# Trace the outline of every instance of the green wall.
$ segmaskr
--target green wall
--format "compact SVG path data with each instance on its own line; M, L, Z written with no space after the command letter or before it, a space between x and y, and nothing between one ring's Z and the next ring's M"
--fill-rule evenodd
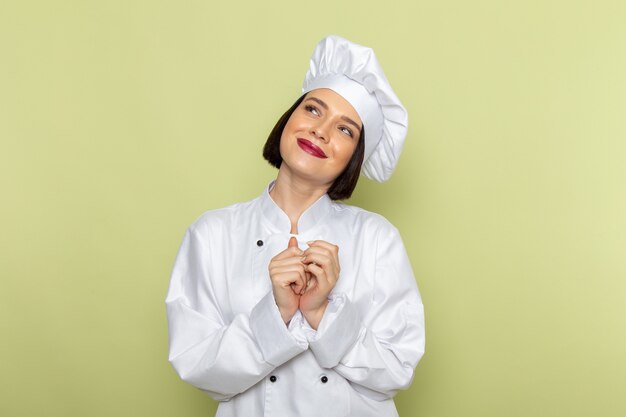
M379 186L363 178L351 203L385 215L402 231L426 305L427 351L410 390L396 397L401 415L435 417L626 416L626 301L626 4L622 1L351 1L281 2L141 1L27 1L0 2L0 416L209 416L215 406L207 396L180 382L168 363L164 299L173 260L186 226L204 211L255 197L276 173L260 158L260 148L275 120L297 96L313 47L323 35L334 33L373 47L410 115L410 132L397 172L390 182Z

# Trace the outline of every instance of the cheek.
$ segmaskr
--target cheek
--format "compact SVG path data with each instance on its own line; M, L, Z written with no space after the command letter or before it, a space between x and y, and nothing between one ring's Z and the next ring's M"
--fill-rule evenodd
M355 145L351 143L342 143L340 146L338 145L335 151L335 160L344 167L348 164L352 156L356 149Z
M285 134L286 129L281 137L279 149L280 154L283 161L288 161L289 164L298 164L300 160L303 160L299 154L299 149L294 139L293 141L289 135Z
M297 126L297 122L293 116L288 120L285 126L281 135L280 145L279 149L280 149L281 154L289 149L291 145L290 141L290 137L293 136L295 130Z
M286 149L286 142L284 132L281 136L280 142L279 145L279 149L281 156L282 157Z

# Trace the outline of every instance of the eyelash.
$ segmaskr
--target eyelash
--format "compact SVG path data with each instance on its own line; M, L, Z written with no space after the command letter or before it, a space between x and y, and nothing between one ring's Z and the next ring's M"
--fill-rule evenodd
M319 115L320 113L316 106L310 105L305 105L305 110L310 113L315 113L313 114ZM339 130L343 133L347 135L352 138L354 137L353 131L349 128L345 127L340 127Z
M346 127L340 127L340 131L341 130L346 134L352 138L354 136L352 130Z
M310 105L306 105L305 107L306 111L313 113L314 110L319 116L319 110L314 106Z

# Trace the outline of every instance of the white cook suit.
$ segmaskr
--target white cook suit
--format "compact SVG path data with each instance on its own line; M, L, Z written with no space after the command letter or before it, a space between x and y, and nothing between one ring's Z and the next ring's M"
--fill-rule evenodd
M392 397L400 390L411 384L415 367L423 354L425 341L423 307L406 251L396 228L381 216L356 207L334 202L325 194L303 213L298 222L298 235L290 235L290 220L269 195L270 185L261 196L251 201L204 213L187 229L176 259L166 300L169 327L170 347L169 359L181 378L220 401L216 416L332 417L336 416L383 417L398 416ZM287 248L290 236L296 236L301 249L306 249L306 242L320 239L338 245L341 272L318 330L312 329L299 311L286 327L274 300L268 266L272 257Z

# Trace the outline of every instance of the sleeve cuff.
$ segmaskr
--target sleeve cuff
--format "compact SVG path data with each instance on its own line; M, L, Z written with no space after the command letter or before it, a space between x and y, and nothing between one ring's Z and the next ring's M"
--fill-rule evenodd
M289 330L281 318L271 290L257 304L252 310L250 314L250 326L265 361L275 366L279 366L308 348L308 343L303 333L291 328L291 321Z
M331 297L323 317L316 333L307 323L306 325L310 330L306 333L309 341L309 345L319 364L325 368L331 368L335 367L355 343L359 334L361 326L361 320L358 312L356 308L344 294L338 294Z

